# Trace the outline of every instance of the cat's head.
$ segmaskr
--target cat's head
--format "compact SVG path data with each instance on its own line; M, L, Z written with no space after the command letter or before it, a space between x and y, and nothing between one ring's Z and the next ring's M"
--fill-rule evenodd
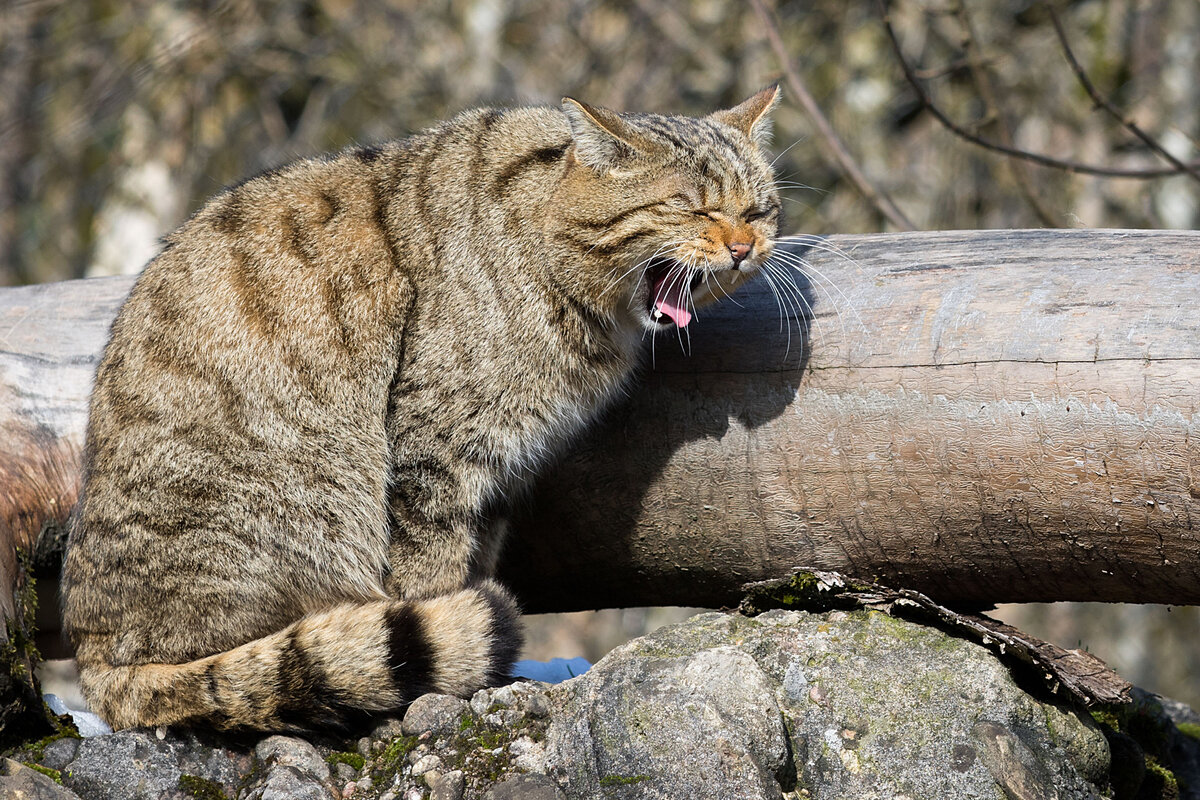
M694 310L729 294L753 274L770 255L779 224L780 202L771 166L762 148L770 134L770 113L778 101L779 88L773 85L734 107L699 118L620 113L565 98L562 105L573 135L564 187L575 236L590 248L587 259L605 272L604 302L649 330L689 325Z

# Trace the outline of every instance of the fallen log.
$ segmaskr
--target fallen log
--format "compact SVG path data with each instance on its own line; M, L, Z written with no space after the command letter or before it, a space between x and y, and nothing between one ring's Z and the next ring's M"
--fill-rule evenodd
M746 583L788 576L798 567L836 571L922 592L945 606L1050 599L1200 604L1200 398L1200 234L1187 232L1065 231L982 231L832 237L792 248L810 261L810 279L795 272L795 292L812 310L798 315L760 279L732 300L702 312L680 341L660 336L646 380L523 501L501 571L530 611L666 604L713 606L737 604ZM10 549L52 539L73 499L91 370L131 278L110 278L0 290L0 535Z
M813 278L798 285L814 312L803 349L781 332L776 302L764 280L706 313L690 327L690 357L668 341L657 342L656 365L629 403L613 412L540 487L527 506L502 569L532 610L668 604L711 606L737 603L745 583L786 576L796 567L837 571L924 593L945 606L989 605L997 602L1079 600L1198 604L1200 588L1200 234L1187 231L958 231L833 237L807 253Z

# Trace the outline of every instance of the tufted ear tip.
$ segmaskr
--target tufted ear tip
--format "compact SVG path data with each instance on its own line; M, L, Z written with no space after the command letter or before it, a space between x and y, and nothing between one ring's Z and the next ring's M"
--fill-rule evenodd
M733 108L718 111L711 115L717 121L739 130L752 140L761 145L768 144L771 134L771 113L778 104L782 96L781 85L776 81Z

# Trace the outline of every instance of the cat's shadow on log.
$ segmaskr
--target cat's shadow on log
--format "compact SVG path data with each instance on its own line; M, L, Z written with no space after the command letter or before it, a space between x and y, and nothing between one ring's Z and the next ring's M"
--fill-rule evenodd
M790 285L782 286L783 272L758 277L731 298L701 310L686 330L661 333L653 344L653 360L626 400L619 403L557 463L547 468L528 497L519 502L500 568L500 577L516 591L527 613L671 603L671 596L687 597L687 585L705 577L672 567L673 563L711 561L714 572L723 568L718 559L671 558L677 548L691 548L686 521L699 521L706 503L721 503L721 473L746 462L735 450L748 447L756 428L777 418L794 403L811 351L813 317L825 311L809 277L785 265ZM676 481L703 481L710 486L689 488L682 495L711 497L674 515L682 524L671 531L649 530L639 520L646 505L680 502L663 488ZM703 475L664 474L675 452L706 440L721 441L722 452L729 448L729 464L715 465ZM646 552L654 552L658 573L637 577L645 584L631 587L629 564L646 563ZM807 246L789 245L787 251L803 257Z

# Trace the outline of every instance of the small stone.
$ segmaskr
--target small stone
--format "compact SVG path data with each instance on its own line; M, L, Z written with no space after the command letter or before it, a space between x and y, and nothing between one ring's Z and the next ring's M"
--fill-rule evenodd
M260 764L257 779L239 796L254 800L328 800L335 791L328 783L331 775L329 766L310 742L301 739L277 735L261 740L255 748L255 755ZM358 789L357 782L351 781L347 786L354 785L353 793Z
M405 735L416 735L427 733L434 735L447 735L457 731L461 717L468 707L466 702L461 699L447 695L427 694L419 697L409 706L401 723L401 732Z
M373 780L368 776L364 776L357 781L358 788L362 791L367 791L373 788Z
M403 800L423 800L423 793L419 788L413 787L407 790L406 790L403 796Z
M412 776L417 777L431 770L441 768L443 764L442 760L436 755L429 754L423 756L412 765Z
M352 796L356 792L358 787L355 782L352 781L345 784L342 791L343 798Z
M389 717L375 726L371 733L371 740L378 740L389 741L400 737L403 733L402 722L400 717Z
M516 694L511 686L503 686L494 690L492 697L492 702L506 708L510 708L516 704L517 700Z
M490 691L486 689L481 689L474 694L469 703L471 711L477 716L481 717L487 713L492 704Z
M442 774L438 769L431 769L423 774L422 777L427 786L431 787L441 778Z
M529 695L524 704L525 711L528 715L535 718L544 718L550 715L550 705L543 692Z
M61 770L74 759L79 749L80 739L68 737L53 741L46 746L40 763L44 766L57 770Z
M370 737L363 737L357 740L356 751L365 758L371 756L371 741Z
M526 736L522 736L513 741L508 748L510 753L513 757L512 765L529 773L546 773L546 758L545 747Z
M396 800L397 795L393 790L388 790L381 794L378 800Z
M255 748L255 754L259 761L267 764L292 767L321 779L330 777L329 767L317 751L309 742L298 738L279 735L274 735L260 741Z
M338 780L347 782L352 781L357 777L358 771L350 765L343 762L338 762L334 768Z
M518 756L528 752L537 744L529 736L520 736L513 741L508 745L508 749L514 756Z
M484 796L484 800L565 800L566 796L553 780L544 775L516 775L509 778L491 788Z
M493 728L503 728L512 727L525 718L525 712L515 709L502 709L498 711L484 716L483 720L486 725Z
M430 800L462 800L465 787L465 780L463 770L454 770L441 775L436 781L430 782L431 790Z

